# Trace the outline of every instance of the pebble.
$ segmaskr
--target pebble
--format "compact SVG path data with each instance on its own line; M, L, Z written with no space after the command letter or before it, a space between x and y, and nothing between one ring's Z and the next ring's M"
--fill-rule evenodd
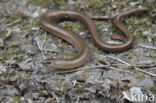
M130 6L133 7L140 2L130 2Z
M34 99L38 99L40 94L38 93L32 93L33 100Z
M10 87L6 89L6 95L11 96L15 96L19 94L18 90L16 88Z
M1 65L0 66L0 74L7 72L6 71L6 67Z

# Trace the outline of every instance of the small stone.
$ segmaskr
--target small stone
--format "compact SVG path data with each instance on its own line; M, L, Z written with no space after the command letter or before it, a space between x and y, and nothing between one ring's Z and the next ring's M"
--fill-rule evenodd
M88 31L84 31L86 32L80 32L79 35L84 39L88 37Z
M27 99L28 103L33 103L33 101L31 99Z
M112 7L113 9L117 8L117 5L114 5L113 3Z
M33 100L34 99L38 99L40 94L38 93L32 93Z
M10 77L10 81L12 82L16 82L17 81L17 77Z
M1 65L0 66L0 74L7 72L6 71L6 67L5 67Z
M32 16L34 18L39 17L39 13L37 11L33 13Z
M72 0L68 0L68 4L71 9L75 7L76 3Z
M130 6L133 7L140 2L130 2Z
M111 44L121 44L123 42L119 41L115 41L109 40L110 41L106 41L106 43Z
M26 85L22 83L22 85L21 83L19 87L21 91L22 91L28 87Z
M9 96L14 96L19 94L18 90L15 88L11 87L6 90L6 94Z
M41 29L38 27L34 27L31 29L35 31Z
M145 36L149 34L149 32L148 31L144 31L143 34Z
M105 31L106 32L110 29L107 28L103 28L102 31L103 33Z

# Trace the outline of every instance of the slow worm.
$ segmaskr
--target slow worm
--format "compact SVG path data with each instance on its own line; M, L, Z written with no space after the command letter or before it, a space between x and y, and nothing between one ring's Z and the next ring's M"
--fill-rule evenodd
M105 51L112 52L121 52L126 50L132 46L133 42L133 36L123 24L121 24L121 19L126 16L136 12L144 11L148 11L150 9L146 8L138 8L127 11L126 11L118 15L114 18L114 23L117 28L122 31L124 36L125 36L126 40L124 43L120 44L110 44L104 43L100 37L97 32L97 30L92 20L91 21L91 17L89 17L81 13L76 12L72 11L64 11L48 12L42 15L40 19L40 24L43 29L49 32L54 35L59 37L65 40L74 46L78 51L78 55L75 57L71 59L56 59L50 58L43 61L43 63L49 63L51 66L63 69L71 69L79 67L86 63L90 56L91 52L90 48L86 42L77 34L58 25L52 22L53 21L56 19L65 18L63 17L74 18L79 19L81 21L87 26L91 34L93 40L96 46L97 46Z

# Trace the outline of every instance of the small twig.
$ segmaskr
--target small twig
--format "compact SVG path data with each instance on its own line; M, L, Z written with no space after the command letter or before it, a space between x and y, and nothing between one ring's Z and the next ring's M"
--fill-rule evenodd
M155 74L148 72L145 71L139 68L135 67L134 66L135 69L146 74L150 75L154 77L156 77L156 74Z
M118 58L111 56L106 56L104 57L109 57L110 58L118 61L129 66L130 66L130 64ZM100 56L101 56L101 55L100 54Z
M1 38L0 40L0 48L1 48L4 46L4 42Z
M113 17L105 16L91 16L90 18L94 20L111 20L112 18Z
M45 36L43 41L40 46L39 40L38 42L36 39L36 41L37 45L40 51L48 53L46 52L56 52L56 51L44 48L43 47L45 43L47 37L47 33L45 33Z
M146 74L156 77L156 74L155 74L148 72L145 71L137 67L134 67L134 69L135 69ZM118 58L117 58L110 56L105 56L116 60L129 66L131 66L131 64L124 61Z
M45 50L43 48L44 43L45 43L47 35L46 37L46 32L45 35L43 42L42 42L40 46L39 40L38 42L36 39L37 45L40 51L41 51Z
M5 25L2 29L3 30L8 27L13 25L21 21L18 19L10 23Z
M42 47L40 45L38 41L36 41L38 47L40 51L42 51ZM42 52L41 54L44 60L45 59L47 58L43 55L43 54Z
M42 53L41 54L43 58L43 59L47 59L45 55L44 56L43 52L51 51L49 52L53 52L55 51L43 48L44 45L47 37L46 31L45 34L43 42L42 41L41 46L39 42L39 41L36 40L37 45L39 49Z
M43 47L45 43L47 37L47 33L45 31L45 34L43 42L41 44L41 48L43 51ZM44 50L46 51L45 48Z
M8 32L3 39L3 41L7 40L11 35L12 30L9 29Z
M59 99L59 97L54 93L56 92L52 92L52 94L54 97L54 99L55 97L57 102Z
M116 68L111 66L110 69L119 71L128 73L132 73L131 72L124 70L120 69L116 69Z
M147 69L150 70L156 70L156 68L149 68L151 69Z
M4 35L6 36L2 39L0 39L0 48L6 48L4 45L6 40L7 40L11 35L12 30L8 29L8 33Z
M36 41L38 47L41 52L42 50L38 41Z
M42 52L41 54L43 58L43 59L47 59Z
M132 67L145 68L151 68L156 66L155 64L151 64L143 65L138 64L140 65L131 65L119 64L114 64L110 66L125 66Z
M156 50L156 47L146 45L140 44L138 44L138 46L143 47L149 49L151 49Z

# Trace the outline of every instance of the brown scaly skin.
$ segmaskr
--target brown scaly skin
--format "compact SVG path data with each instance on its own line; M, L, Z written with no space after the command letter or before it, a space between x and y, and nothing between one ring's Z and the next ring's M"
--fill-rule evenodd
M90 56L91 52L90 48L86 42L77 34L58 25L51 22L53 20L60 18L68 17L71 18L75 18L80 20L85 24L86 24L92 36L94 42L96 46L97 46L105 51L112 52L121 52L126 50L132 46L133 42L133 36L123 24L121 24L120 19L124 17L133 13L143 11L147 11L150 9L146 8L138 8L127 11L126 11L118 15L114 18L114 23L117 28L122 31L124 36L126 37L126 41L122 44L108 44L104 43L98 34L95 26L91 18L81 13L76 12L72 11L64 11L48 12L42 15L40 19L40 23L42 28L47 31L54 35L59 37L65 40L74 46L75 46L78 51L78 55L75 57L71 59L47 59L42 62L48 63L52 66L63 69L70 69L77 68L81 66L86 63Z

